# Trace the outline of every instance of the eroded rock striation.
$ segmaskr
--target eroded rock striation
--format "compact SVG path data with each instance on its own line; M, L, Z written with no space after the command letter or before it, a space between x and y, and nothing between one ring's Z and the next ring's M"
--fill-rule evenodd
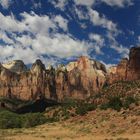
M99 90L104 84L106 80L106 69L104 65L94 60L91 60L84 56L81 56L77 61L73 62L74 64L75 65L71 66L70 67L71 63L66 66L60 66L56 69L55 70L52 66L48 69L46 69L44 64L40 60L36 60L36 61L28 71L22 62L23 61L16 61L9 63L11 64L6 64L0 65L0 96L10 98L10 99L14 98L24 100L36 100L44 98L60 101L63 100L68 97L82 99L91 95L95 93L94 92Z
M76 97L81 98L78 96L83 95L86 97L91 95L96 91L97 91L102 88L104 84L106 81L106 76L107 72L105 66L101 63L97 61L88 59L88 57L83 56L79 58L78 61L72 63L71 63L67 65L69 80L70 85L71 89L71 94L72 94ZM82 94L79 94L80 93Z
M118 81L127 81L136 80L140 79L140 47L134 47L130 49L129 58L129 59L126 58L122 59L118 65L110 68L109 73L109 83L112 83Z
M27 67L26 66L22 60L15 60L13 61L12 61L8 63L2 64L3 66L4 67L9 70L16 73L21 73L27 71Z
M127 80L135 80L140 79L140 47L134 47L132 48L131 48L130 52L128 65L127 68Z
M60 64L55 70L51 65L47 70L41 60L37 60L33 64L29 70L22 61L18 60L11 62L7 64L0 64L0 97L4 97L12 99L17 99L29 101L33 101L45 99L49 99L57 101L63 101L64 99L69 97L79 99L84 99L97 93L107 82L111 84L112 83L117 81L134 80L140 79L140 47L135 48L131 48L129 58L122 59L120 63L116 66L112 67L107 71L105 65L95 60L92 60L85 56L81 56L77 61L71 62L65 66Z

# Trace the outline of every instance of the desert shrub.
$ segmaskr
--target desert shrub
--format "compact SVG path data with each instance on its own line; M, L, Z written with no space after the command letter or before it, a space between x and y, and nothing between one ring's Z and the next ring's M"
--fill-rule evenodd
M110 100L106 103L101 105L100 108L103 109L111 108L115 110L120 111L120 110L123 106L122 102L119 97L113 97L108 99Z
M46 120L45 116L41 113L30 113L22 115L17 114L9 111L1 111L0 114L0 129L16 128L29 127L31 127L42 124L46 122Z
M22 116L20 116L21 120L23 120L22 124L24 125L21 127L27 127L25 128L32 127L42 124L46 122L46 120L45 116L41 113L29 113L27 114L26 114Z
M17 114L7 111L1 111L0 114L0 129L15 128L20 128L22 124L22 123L19 116Z
M69 108L76 107L78 102L80 102L74 99L69 98L65 98L64 103L61 105L65 108Z
M76 114L80 115L84 115L89 111L95 110L96 108L97 107L93 104L83 103L84 104L79 104L76 109Z
M125 99L123 104L124 108L129 108L130 104L135 103L137 103L137 99L131 96L127 97L125 98L127 99Z
M119 97L112 97L114 98L110 98L109 103L108 102L109 107L118 111L120 111L120 109L121 109L123 105L122 106L122 102Z

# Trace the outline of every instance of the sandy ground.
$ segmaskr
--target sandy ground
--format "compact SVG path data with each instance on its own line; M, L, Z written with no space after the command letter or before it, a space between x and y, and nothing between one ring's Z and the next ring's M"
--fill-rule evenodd
M140 111L138 107L137 110L127 111L122 111L118 112L111 110L102 111L98 110L90 112L84 116L78 116L70 119L66 121L53 123L49 124L45 124L34 128L24 129L18 129L0 130L0 140L140 140Z

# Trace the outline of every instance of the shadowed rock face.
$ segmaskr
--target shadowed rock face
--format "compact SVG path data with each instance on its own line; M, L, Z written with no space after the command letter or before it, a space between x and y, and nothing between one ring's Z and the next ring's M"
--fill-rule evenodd
M110 68L109 71L109 83L112 83L116 81L126 80L127 73L128 59L127 58L123 58L118 65Z
M129 57L130 56L127 69L127 80L135 80L140 79L140 47L134 47L132 48L131 48L130 53Z
M27 67L25 65L23 61L19 60L15 60L8 63L4 64L2 64L3 66L4 67L9 70L16 73L21 73L27 71Z
M27 70L26 67L22 61L12 63L12 68L7 67L1 64L0 65L0 97L6 97L12 99L18 99L22 100L31 101L41 100L45 98L48 99L58 101L62 101L66 98L70 97L78 99L84 99L92 95L99 90L105 85L108 79L110 84L116 81L123 80L133 80L140 79L140 48L132 48L130 51L130 56L129 60L127 59L122 59L120 63L117 66L110 69L108 74L104 65L99 62L94 60L90 60L89 58L84 56L80 57L77 61L70 62L66 67L62 65L55 69L52 67L46 69L44 64L40 60L36 60L33 64L30 70Z
M78 98L82 98L81 95L85 97L87 97L91 95L95 92L99 90L103 86L106 81L106 69L104 65L99 62L98 62L94 60L89 60L87 57L83 56L79 58L78 61L74 62L74 67L73 67L71 62L69 67L69 63L67 67L71 70L68 73L70 86L71 92L70 92L73 96Z
M48 68L50 69L45 69L45 65L39 60L36 60L36 61L32 66L30 70L21 69L21 66L20 69L20 73L18 67L17 68L18 72L14 71L17 69L8 69L0 64L0 96L10 98L10 99L15 98L23 100L39 100L45 98L54 100L59 101L63 100L64 98L71 97L81 99L88 97L101 88L104 84L106 80L105 75L106 77L106 70L104 65L99 62L92 60L90 60L86 57L80 57L78 60L73 63L77 64L69 70L68 68L68 70L63 66L61 66L56 69L52 67ZM12 63L12 67L17 67L13 65ZM14 64L17 65L17 63ZM69 63L68 66L69 68Z
M120 63L117 65L115 70L117 71L111 72L110 70L109 79L109 83L114 83L112 82L123 80L123 81L128 80L136 80L140 79L140 47L135 47L131 48L129 56L129 60L126 58L122 59ZM112 69L111 67L110 69Z

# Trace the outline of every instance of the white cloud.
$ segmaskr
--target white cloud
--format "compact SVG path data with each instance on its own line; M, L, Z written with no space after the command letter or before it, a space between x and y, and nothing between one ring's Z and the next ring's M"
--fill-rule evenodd
M60 59L76 56L84 55L88 55L88 50L91 46L91 44L85 41L81 41L75 38L71 35L69 34L57 33L58 29L60 28L67 32L68 28L68 21L59 15L51 18L46 15L47 16L41 16L37 15L34 13L29 14L27 13L21 13L22 19L23 20L19 21L12 16L4 16L1 12L0 14L0 18L3 20L0 20L0 25L1 23L0 30L0 35L1 39L8 45L2 44L1 43L0 60L5 61L11 59L21 59L25 61L25 63L31 63L36 60L34 59L41 58L47 65L48 63L42 56L46 55L58 57ZM56 60L50 60L54 62L55 64ZM6 32L10 35L11 36L7 36ZM50 32L50 29L54 30L52 31L54 32ZM24 32L28 32L25 35Z
M54 5L55 8L60 8L58 9L64 10L65 7L69 0L49 0L50 3Z
M135 0L74 0L75 4L78 5L89 6L89 7L97 5L95 4L104 3L110 6L114 6L120 8L124 8L124 7L133 5L133 1Z
M41 8L42 6L41 2L36 3L36 2L33 1L33 8L38 9L36 8Z
M49 60L53 63L55 63L58 61L52 57L48 59L44 58L43 55L54 56L58 58L58 59L69 58L82 55L88 55L89 49L94 49L97 54L102 54L101 48L104 46L105 40L101 35L92 33L89 36L91 43L85 41L81 41L75 38L70 34L68 34L68 27L69 21L60 15L52 16L42 15L38 15L33 12L29 14L25 12L20 14L23 20L19 21L13 15L5 16L0 12L0 38L8 45L2 44L0 46L1 49L0 54L0 60L4 61L8 59L21 59L25 61L25 63L32 63L35 59L40 58L47 64L49 63ZM115 38L120 31L119 30L116 23L115 23L106 17L102 14L91 8L99 0L73 0L76 4L72 10L75 15L77 15L80 20L84 19L90 21L94 26L98 26L105 29L107 36L105 37L109 39L110 47L115 50L123 56L126 56L128 52L128 49L124 47L117 42ZM53 0L55 1L49 0L57 8L64 10L69 0ZM101 1L111 6L124 7L126 3L122 3L114 2L114 3L110 0L107 3L107 0L103 0ZM79 5L86 6L87 11L82 11ZM60 28L65 32L65 34L61 33L57 33ZM78 24L84 27L86 29L87 25L82 23L83 24ZM7 3L7 9L9 6Z
M101 35L97 34L95 34L91 33L90 35L89 33L89 38L92 42L93 41L96 54L103 54L103 51L102 53L101 49L104 45L104 39Z
M133 5L133 0L100 0L110 6L114 6L122 8L126 6L130 6Z
M140 36L138 36L138 41L140 44Z
M89 37L91 40L96 41L96 43L100 45L101 46L103 46L104 42L104 40L101 35L97 34L90 34Z
M0 2L1 6L5 9L9 8L10 4L11 6L12 0L0 0Z
M109 43L110 47L111 48L115 50L120 54L121 54L121 57L126 58L128 58L129 50L129 49L125 47L118 43L114 36L113 37L112 33L108 32L107 36L109 40L110 45Z
M100 16L99 12L90 8L89 9L89 15L90 19L93 24L93 25L98 26L102 26L102 27L107 29L111 31L117 32L117 25L110 20L109 20L104 16Z
M57 23L59 27L63 29L65 31L69 30L68 29L68 21L61 16L59 15L60 16L55 16L54 21L55 22Z
M0 30L0 39L5 42L9 44L13 44L15 42L13 40L9 38L5 32Z
M115 33L116 34L118 34L120 32L118 28L117 30L117 24L110 20L101 13L100 13L96 10L95 10L90 7L86 7L86 8L85 12L82 8L75 6L74 6L72 10L73 11L75 12L73 14L76 21L78 16L79 20L86 20L90 21L93 25L94 26L98 26L108 30ZM75 15L76 13L77 17Z
M74 0L75 4L78 5L88 6L92 6L96 1L97 0Z

